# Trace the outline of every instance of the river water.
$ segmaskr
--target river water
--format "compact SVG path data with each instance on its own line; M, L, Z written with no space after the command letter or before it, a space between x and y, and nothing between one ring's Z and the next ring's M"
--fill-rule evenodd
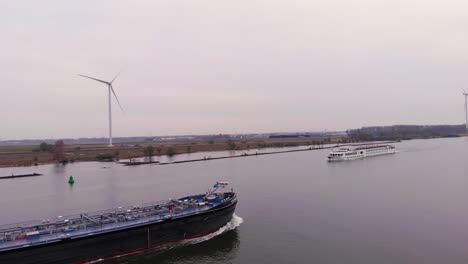
M0 175L39 172L45 176L0 180L0 224L72 214L177 197L206 191L215 181L229 181L238 194L237 227L207 240L112 260L105 263L337 263L358 264L415 263L468 263L468 138L452 138L408 141L396 144L398 154L337 163L326 163L326 156L329 150L319 150L168 165L148 165L129 167L111 163L88 162L69 164L65 166L48 165L19 168L0 168ZM229 154L228 153L198 153L174 157L173 159L195 158ZM70 175L74 176L75 184L69 187L67 180Z

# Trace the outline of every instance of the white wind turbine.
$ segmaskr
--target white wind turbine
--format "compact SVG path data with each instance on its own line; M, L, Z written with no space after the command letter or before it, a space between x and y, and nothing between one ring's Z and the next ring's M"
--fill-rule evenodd
M463 94L465 98L465 122L466 128L468 131L468 110L467 99L468 93L464 90L463 89Z
M111 147L113 146L112 141L112 122L111 103L111 92L113 93L117 102L119 106L123 113L123 109L121 105L113 88L112 84L116 78L117 78L120 73L120 72L112 79L113 80L109 82L95 78L79 74L78 73L79 76L94 80L105 84L108 86L108 98L109 118L109 147Z

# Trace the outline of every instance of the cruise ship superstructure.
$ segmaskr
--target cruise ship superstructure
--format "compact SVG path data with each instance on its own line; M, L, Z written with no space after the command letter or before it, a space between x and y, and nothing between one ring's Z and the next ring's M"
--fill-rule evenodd
M341 161L358 159L363 158L380 155L391 154L395 154L395 147L391 145L383 145L367 145L353 146L341 147L330 152L328 156L328 161Z

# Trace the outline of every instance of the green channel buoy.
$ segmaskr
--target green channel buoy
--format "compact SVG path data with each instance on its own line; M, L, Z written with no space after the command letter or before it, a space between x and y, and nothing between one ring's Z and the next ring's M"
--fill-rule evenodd
M70 184L74 184L75 181L74 180L73 176L70 176L68 182Z

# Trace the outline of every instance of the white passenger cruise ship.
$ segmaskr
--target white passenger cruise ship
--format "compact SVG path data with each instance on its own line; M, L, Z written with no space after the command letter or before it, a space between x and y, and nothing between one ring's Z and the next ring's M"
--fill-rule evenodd
M368 145L364 146L356 146L342 147L338 149L331 151L328 157L328 161L339 161L356 159L369 157L374 156L387 154L391 154L395 153L395 147L391 145Z

